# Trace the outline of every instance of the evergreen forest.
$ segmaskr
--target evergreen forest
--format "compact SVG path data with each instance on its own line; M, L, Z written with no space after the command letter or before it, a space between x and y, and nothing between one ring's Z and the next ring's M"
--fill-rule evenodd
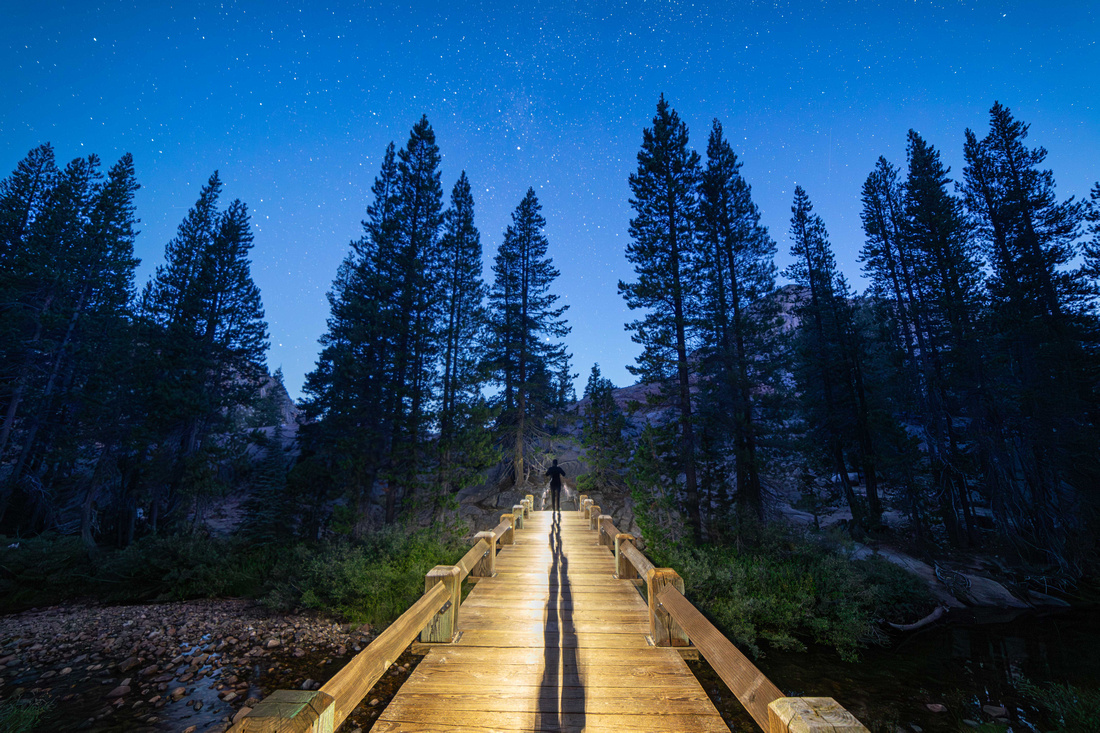
M640 354L629 368L639 384L615 386L593 365L574 365L569 345L571 311L560 296L546 216L533 186L517 201L509 223L487 257L476 214L476 181L444 169L433 126L421 117L402 145L389 144L361 212L362 236L350 243L329 290L330 315L297 405L265 362L269 336L262 301L249 269L253 235L248 207L211 174L148 282L135 283L138 173L129 154L107 168L94 154L61 165L48 143L32 150L0 184L0 530L0 582L9 610L72 596L75 577L82 592L109 599L247 594L383 619L400 613L320 593L333 564L406 554L415 527L456 538L487 528L460 500L469 496L510 508L514 497L543 489L548 459L562 442L575 442L582 457L570 468L570 489L601 496L604 507L628 507L656 558L695 568L698 596L722 599L722 567L784 560L824 576L841 577L817 542L893 545L930 562L981 553L1026 590L1072 594L1094 581L1100 453L1100 182L1081 197L1063 196L1024 122L998 102L989 110L988 128L933 142L910 130L904 160L879 159L851 200L863 217L862 290L845 280L811 191L794 188L787 232L768 232L720 120L695 139L663 95L640 137L636 169L623 184L632 211L625 254L634 275L618 284ZM887 589L857 609L862 627L845 633L843 611L822 627L777 621L783 610L762 611L750 629L715 604L710 611L739 641L790 644L809 633L851 655L885 607L921 616L928 602L877 565L843 581ZM950 172L937 146L963 146L965 168ZM230 498L238 509L228 526L209 524ZM580 367L589 373L583 394L573 392ZM791 257L781 272L774 261L781 246ZM436 565L456 546L443 539ZM160 562L155 580L139 569ZM57 581L38 585L44 566Z

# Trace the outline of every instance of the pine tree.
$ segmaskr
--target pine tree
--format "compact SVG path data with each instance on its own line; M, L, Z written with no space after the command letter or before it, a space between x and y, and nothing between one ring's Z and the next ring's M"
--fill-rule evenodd
M619 282L619 290L631 309L644 309L646 316L627 325L643 348L636 365L627 368L641 379L661 386L661 398L672 403L678 417L679 441L677 473L684 473L685 508L696 541L704 539L696 462L697 454L692 402L689 354L695 333L694 320L698 313L697 295L698 250L696 239L699 216L697 193L700 174L700 155L688 149L688 129L661 95L652 127L644 129L637 172L630 176L631 204L636 216L630 222L631 243L626 248L627 259L633 264L638 281L631 283Z
M32 526L52 510L53 484L67 481L73 472L97 465L102 455L117 448L120 437L117 404L105 411L107 385L121 381L116 358L121 334L126 330L137 260L133 257L134 223L133 195L137 188L131 156L125 155L110 170L104 183L96 156L73 160L61 174L53 169L51 149L36 148L4 184L1 204L8 269L2 287L9 300L0 317L6 330L16 338L4 355L4 372L15 377L4 413L2 448L18 426L19 440L11 470L0 490L0 517L4 512L12 490L29 473L42 490L34 493L34 506L27 511ZM111 421L101 433L89 435L89 428L109 414Z
M847 282L838 271L823 221L814 212L808 196L802 186L796 186L791 220L792 264L783 274L803 289L802 303L796 310L800 320L796 372L811 444L820 446L822 461L835 471L853 515L854 525L869 530L880 522L882 508L878 495L876 462L878 457L871 435L871 413L863 371L863 346L855 324L855 315ZM857 498L848 474L847 455L850 451L855 453L866 484L866 509Z
M216 208L222 185L215 171L166 249L165 264L158 267L142 296L143 315L147 325L156 380L150 393L151 414L159 424L154 430L164 464L170 468L169 475L154 479L152 523L156 527L162 502L172 511L182 498L181 491L198 496L217 486L216 466L225 449L209 435L230 429L229 420L237 406L251 406L259 391L267 345L267 327L258 289L251 279L249 255L253 242L246 205L237 199L221 214Z
M622 474L629 454L623 434L626 427L626 420L613 397L614 383L602 376L598 364L594 364L588 378L583 398L585 403L582 427L582 439L586 448L585 460L591 470L579 479L579 487L583 490L601 490L622 485Z
M511 472L516 486L522 486L527 478L526 456L528 447L541 432L541 421L547 407L554 398L550 377L568 358L564 345L555 340L566 337L571 330L563 317L569 306L557 304L559 296L550 290L559 273L547 255L548 241L543 231L546 223L534 190L530 188L514 212L493 264L494 280L489 296L492 343L489 357L495 380L502 386L500 423L504 443L511 453Z
M751 198L751 189L740 173L741 163L722 134L721 124L715 119L708 143L708 163L701 179L701 231L704 289L702 329L705 334L704 367L709 376L704 388L707 402L700 408L712 417L713 430L722 440L727 436L732 442L736 471L737 499L747 514L763 520L763 493L758 445L761 432L754 389L774 380L777 316L773 297L775 273L773 259L777 247L760 221L760 213Z
M439 409L439 459L441 487L450 493L463 488L487 466L491 455L485 426L490 414L481 393L485 377L481 366L488 324L484 301L488 291L482 280L482 250L479 233L474 222L474 203L469 180L463 170L452 191L450 207L444 215L444 232L441 244L443 252L441 280L442 298L445 310L441 331L443 343L442 356L441 399Z
M1086 217L1088 225L1089 240L1085 243L1083 252L1085 262L1083 274L1092 279L1095 287L1100 278L1100 182L1096 182L1090 192L1090 198L1086 212Z
M1081 498L1093 492L1100 474L1094 448L1098 437L1092 415L1096 415L1095 360L1086 344L1095 327L1087 311L1090 287L1081 268L1071 268L1085 208L1075 200L1057 201L1053 173L1041 168L1047 154L1043 148L1027 148L1028 125L1014 119L1009 110L997 102L990 111L990 133L980 141L970 129L966 132L964 181L961 190L989 269L990 317L982 384L986 386L977 416L982 444L983 474L993 500L993 513L1002 536L1017 546L1024 557L1056 564L1062 571L1075 576L1081 572L1076 508Z

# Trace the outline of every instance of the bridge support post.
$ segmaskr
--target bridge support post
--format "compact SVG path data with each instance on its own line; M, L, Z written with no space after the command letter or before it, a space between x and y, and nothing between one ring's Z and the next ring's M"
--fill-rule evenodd
M583 512L585 509L585 502L589 499L588 495L580 494L577 498L577 510Z
M592 504L589 508L588 512L589 526L590 530L599 530L598 519L602 509L597 505Z
M501 522L507 521L511 527L501 535L500 542L502 546L514 544L515 526L513 513L505 513L500 516Z
M470 575L476 577L492 577L496 575L495 567L496 545L496 534L492 531L482 531L475 534L475 545L478 540L484 539L489 547L487 554L471 569Z
M587 517L588 515L588 510L593 504L594 506L594 501L590 498L585 498L581 505L582 516Z
M449 643L453 641L457 625L459 608L461 599L461 577L459 568L455 566L444 566L440 565L433 568L425 577L425 593L441 582L447 586L450 599L447 605L438 613L434 617L422 631L420 641L427 643Z
M242 733L290 730L306 733L333 733L335 706L333 697L319 691L285 690L276 690L264 699L233 728L234 733Z
M524 526L524 506L521 504L517 504L513 506L514 525L513 529L522 529Z
M530 494L526 494L526 499L527 505L529 512L534 512L534 496Z
M605 530L605 519L609 525L612 524L613 519L610 515L600 514L597 519L596 527L598 532L598 541L600 545L613 549L614 538Z
M768 733L868 733L868 729L832 698L778 698L768 705Z
M613 539L614 545L614 551L616 562L616 578L625 580L638 578L638 574L632 563L622 554L622 548L624 543L628 543L633 544L634 536L627 533L617 533Z
M684 581L672 568L651 568L646 579L651 635L655 645L661 647L686 647L691 644L687 633L658 602L657 597L664 588L671 585L683 594L684 590Z

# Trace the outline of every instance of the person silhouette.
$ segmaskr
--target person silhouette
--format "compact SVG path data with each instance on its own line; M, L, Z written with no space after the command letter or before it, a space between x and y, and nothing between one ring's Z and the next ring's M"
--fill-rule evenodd
M566 475L563 469L559 468L557 459L554 459L550 468L546 471L545 475L550 477L550 490L551 494L552 510L560 513L560 498L562 486L562 478Z

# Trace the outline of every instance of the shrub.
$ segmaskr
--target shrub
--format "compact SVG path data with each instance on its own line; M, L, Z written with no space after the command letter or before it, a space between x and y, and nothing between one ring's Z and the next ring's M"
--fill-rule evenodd
M880 558L851 561L825 539L814 539L780 527L770 527L748 548L729 545L660 544L649 549L658 565L675 567L685 580L685 589L690 598L720 629L755 655L761 655L761 638L779 648L802 650L806 639L834 647L843 659L856 660L858 648L885 640L876 620L884 616L913 615L932 604L920 581Z
M1037 685L1023 678L1019 684L1019 689L1037 705L1047 711L1060 727L1051 733L1072 733L1078 731L1100 731L1100 691L1083 689L1072 685L1052 682Z

